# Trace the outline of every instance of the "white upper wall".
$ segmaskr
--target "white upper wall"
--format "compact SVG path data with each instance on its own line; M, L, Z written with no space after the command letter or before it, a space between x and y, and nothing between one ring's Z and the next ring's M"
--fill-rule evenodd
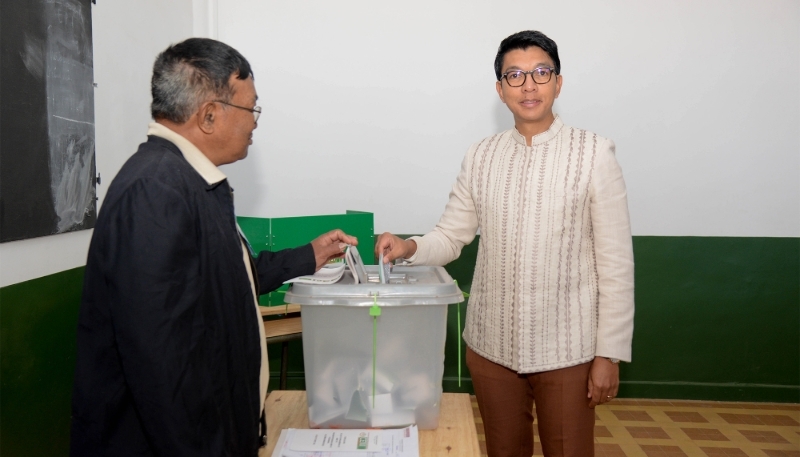
M96 164L102 180L96 191L101 202L112 179L141 142L146 140L147 125L150 121L150 79L155 56L170 44L191 36L193 32L192 0L139 0L135 1L99 0L92 8L94 58L95 106ZM75 232L0 244L0 287L40 277L84 265L92 230Z
M351 209L375 212L376 232L425 233L437 223L467 147L485 136L513 127L512 117L497 98L492 64L500 39L523 29L539 29L558 42L565 83L555 108L567 124L585 128L615 140L628 187L634 235L703 236L800 236L800 1L773 0L681 2L593 1L507 3L481 0L409 0L397 2L307 0L302 2L264 2L257 0L219 0L217 26L220 39L240 50L253 64L263 113L247 160L223 168L237 190L237 212L242 215L273 217L336 213ZM452 75L447 82L440 82L443 73Z
M634 235L757 236L800 236L800 3L793 0L676 2L522 2L510 7L483 0L386 2L346 1L263 2L255 0L99 0L93 11L97 168L103 183L97 189L101 203L111 179L145 136L149 116L149 82L154 58L164 47L192 35L218 37L242 51L254 66L263 113L248 160L223 168L237 190L237 213L267 217L337 213L352 209L375 212L376 230L424 234L437 222L467 146L481 138L512 126L512 118L494 93L493 59L500 39L522 29L540 29L558 42L565 81L556 109L568 123L614 139L627 180ZM92 230L0 244L0 287L84 265ZM440 72L454 72L458 77L448 84L437 83Z

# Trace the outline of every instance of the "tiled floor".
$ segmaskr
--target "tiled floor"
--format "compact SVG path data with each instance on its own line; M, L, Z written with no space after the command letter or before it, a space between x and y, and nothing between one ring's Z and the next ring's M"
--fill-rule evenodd
M596 411L595 444L595 457L800 457L800 404L776 404L616 399L609 403L598 407ZM486 455L484 430L476 400L472 397L473 409L482 455ZM543 455L536 433L534 455Z

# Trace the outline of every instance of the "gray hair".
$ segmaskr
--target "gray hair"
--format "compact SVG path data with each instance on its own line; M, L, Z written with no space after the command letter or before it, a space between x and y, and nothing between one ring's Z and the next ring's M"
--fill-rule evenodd
M237 50L221 42L205 38L192 38L171 46L159 54L154 65L151 87L152 98L151 113L154 119L165 119L181 124L186 122L199 108L204 102L214 99L229 101L233 95L233 90L229 84L230 77L234 75L241 80L247 79L252 73L249 63Z

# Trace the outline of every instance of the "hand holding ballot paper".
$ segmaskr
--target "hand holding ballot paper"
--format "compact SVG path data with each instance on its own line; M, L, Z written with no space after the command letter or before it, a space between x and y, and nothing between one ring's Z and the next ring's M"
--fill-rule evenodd
M355 237L345 234L342 230L336 229L319 236L311 242L314 252L316 263L316 270L318 271L332 260L343 257L346 246L353 246L358 244L358 240Z
M356 284L360 283L365 284L371 281L367 273L362 259L359 252L355 246L348 246L348 247L345 253L345 260L352 273ZM388 284L391 270L391 265L383 262L383 253L379 253L378 282L382 284Z
M344 262L334 262L326 264L312 275L306 275L293 278L284 282L284 284L294 283L311 284L333 284L338 282L342 278L346 265L350 270L355 284L365 284L370 282L370 278L366 271L363 261L356 247L351 245L346 245L344 252ZM383 253L380 253L379 260L378 281L382 284L388 284L391 270L391 264L383 262ZM373 283L375 279L373 275Z

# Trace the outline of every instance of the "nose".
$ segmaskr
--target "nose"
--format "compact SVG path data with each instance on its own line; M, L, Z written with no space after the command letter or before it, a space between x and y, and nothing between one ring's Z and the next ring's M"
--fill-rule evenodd
M537 86L539 86L534 82L533 75L534 74L526 74L526 78L523 84L522 89L524 91L529 92L537 90Z

